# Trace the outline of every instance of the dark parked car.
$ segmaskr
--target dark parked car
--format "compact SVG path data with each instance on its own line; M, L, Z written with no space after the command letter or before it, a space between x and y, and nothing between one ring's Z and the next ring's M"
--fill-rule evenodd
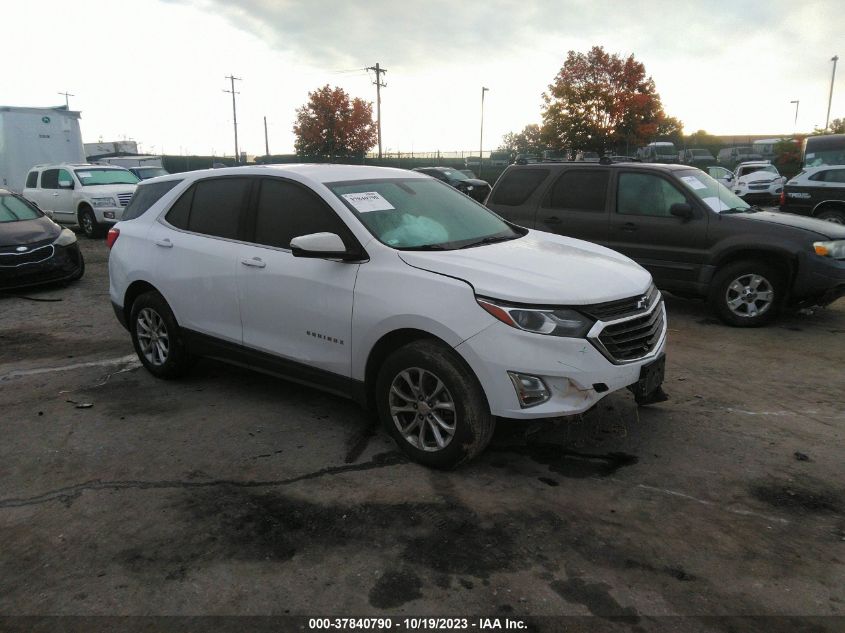
M722 321L738 326L757 326L769 321L786 305L825 305L845 294L845 227L833 223L776 212L766 212L751 206L701 170L681 165L623 163L609 164L566 164L511 166L499 178L486 205L515 224L595 242L629 256L651 272L658 286L679 295L705 297Z
M70 229L60 227L43 213L32 203L24 198L0 188L0 289L10 289L58 281L80 279L84 272L84 261L78 247L76 236Z
M490 184L486 181L475 178L469 178L465 174L458 170L447 167L423 167L412 170L426 174L446 183L465 194L480 202L484 202L491 189Z
M822 166L806 168L800 173L785 184L780 199L780 207L782 211L815 217L832 222L845 225L845 165Z

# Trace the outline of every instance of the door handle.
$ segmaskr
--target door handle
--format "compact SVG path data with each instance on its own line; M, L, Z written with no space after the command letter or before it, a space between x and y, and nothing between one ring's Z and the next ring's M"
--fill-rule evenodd
M53 197L57 197L60 195L57 193L53 193L52 195Z
M156 245L161 247L168 248L172 248L173 246L172 242L168 239L167 238L163 239L154 241Z
M258 257L250 259L242 259L241 262L244 265L251 267L262 268L266 267L266 263Z
M546 224L559 224L562 222L561 219L556 216L551 216L543 219Z
M638 228L636 224L629 222L622 225L622 231L629 232L635 232Z

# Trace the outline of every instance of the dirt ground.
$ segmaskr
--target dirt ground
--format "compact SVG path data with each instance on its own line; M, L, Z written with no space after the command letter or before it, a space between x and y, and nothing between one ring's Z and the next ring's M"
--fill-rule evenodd
M366 414L352 403L270 377L204 360L184 382L161 382L140 368L109 303L105 244L81 239L89 270L79 283L0 297L0 616L105 615L489 616L526 619L536 631L602 624L624 630L771 630L778 621L794 631L845 629L845 369L845 299L816 314L787 316L768 329L736 330L717 323L700 303L666 298L670 317L666 403L638 409L627 392L611 395L583 418L548 424L502 422L488 452L457 472L435 472L406 461ZM751 616L741 626L716 616ZM594 616L569 622L542 616ZM759 616L798 616L798 620L765 619Z

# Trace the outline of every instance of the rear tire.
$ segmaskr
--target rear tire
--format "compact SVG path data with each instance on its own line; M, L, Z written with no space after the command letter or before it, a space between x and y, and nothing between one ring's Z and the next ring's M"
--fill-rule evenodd
M184 376L192 365L192 360L177 322L165 299L158 292L150 291L138 296L133 303L130 312L129 329L135 350L144 367L154 376L164 379L174 379Z
M93 211L90 207L84 206L78 211L78 222L80 227L89 239L96 239L102 237L105 231L103 226L97 222L96 217Z
M376 402L380 420L402 451L414 461L434 468L451 469L471 459L483 451L492 437L495 426L495 420L477 378L454 351L443 343L430 340L422 340L405 345L394 352L386 359L379 372L376 385Z
M828 209L820 212L816 217L819 219L831 222L838 224L845 225L845 210L837 209Z
M709 304L718 317L724 322L735 327L756 327L764 325L776 317L784 302L786 291L786 285L783 275L779 269L764 262L753 260L744 260L728 264L719 269L714 277L709 296Z

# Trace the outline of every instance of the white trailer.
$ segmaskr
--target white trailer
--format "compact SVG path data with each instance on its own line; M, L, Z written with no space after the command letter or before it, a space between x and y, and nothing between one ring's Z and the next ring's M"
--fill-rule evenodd
M79 111L70 111L62 107L48 108L0 106L0 187L20 193L24 187L27 174L31 167L38 164L69 163L86 163L79 123L80 115Z

